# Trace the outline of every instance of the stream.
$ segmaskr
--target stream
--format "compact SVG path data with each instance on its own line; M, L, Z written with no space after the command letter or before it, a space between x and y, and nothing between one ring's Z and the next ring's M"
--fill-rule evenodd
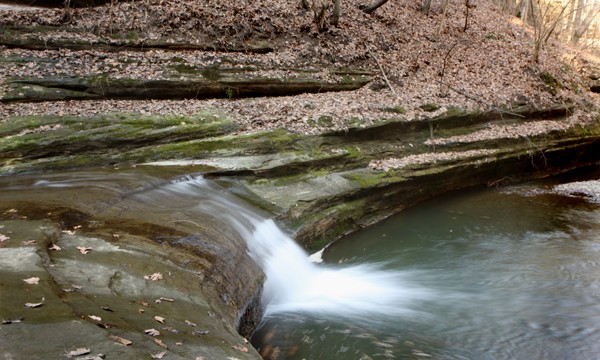
M266 273L263 298L267 313L251 341L265 359L595 359L600 358L600 204L559 194L551 190L555 185L588 177L596 180L600 174L577 174L503 188L480 189L444 196L413 207L374 226L337 241L323 251L321 264L297 245L274 221L239 199L240 190L230 183L227 187L199 176L180 176L181 170L131 168L122 170L95 170L1 178L0 193L4 216L13 220L3 222L2 231L10 236L2 248L8 259L13 248L26 251L18 232L33 231L36 221L71 207L81 212L64 212L54 220L64 228L77 230L57 238L65 255L94 260L90 255L76 255L75 244L92 245L99 262L107 262L116 257L132 284L110 285L112 289L125 289L123 302L111 305L116 312L123 311L135 300L152 292L152 282L135 280L154 270L146 260L121 258L132 251L116 253L118 246L144 253L159 254L155 248L166 241L198 243L219 257L230 256L244 247L232 239L234 232L246 242L248 254ZM188 277L175 278L183 269L168 270L164 271L184 302L195 296ZM89 281L90 275L59 274L71 264L56 253L52 273L74 283ZM212 313L200 299L182 313L160 313L181 320L201 308L202 321L212 321ZM21 306L2 309L4 317L16 318L31 294L16 294L2 300ZM206 337L196 340L189 350L180 349L182 358L204 352ZM105 227L109 235L122 228L122 234L108 242L76 234L99 234ZM203 228L201 235L188 236L156 227L161 224L196 232ZM156 243L143 243L126 232L144 233ZM93 336L106 340L102 329L92 327ZM229 243L201 240L215 234ZM46 300L44 310L54 302L62 307L60 298ZM25 273L12 276L15 284L21 283ZM29 315L28 321L46 322L46 316L37 320ZM39 327L39 337L51 334ZM211 334L223 331L212 325ZM65 347L58 338L57 351ZM102 255L101 246L111 250ZM15 331L14 342L22 337ZM10 330L26 329L25 324Z
M574 179L556 178L512 187L477 190L442 197L414 207L377 225L336 242L325 250L321 267L336 272L357 271L346 280L333 279L325 288L327 292L337 292L344 301L331 301L331 295L324 296L323 303L298 304L294 299L274 305L252 341L265 359L596 359L600 357L600 205L579 199L557 195L550 190L555 184ZM295 273L288 261L284 273Z

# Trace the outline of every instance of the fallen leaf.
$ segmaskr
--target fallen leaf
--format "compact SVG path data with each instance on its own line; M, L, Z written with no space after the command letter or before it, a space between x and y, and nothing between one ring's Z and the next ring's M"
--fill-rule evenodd
M186 320L184 322L186 323L184 324L194 327L198 326L196 324L190 321Z
M105 357L105 355L101 353L99 354L86 356L86 357L80 358L77 360L103 360Z
M25 319L23 318L18 318L16 319L3 319L1 323L1 324L5 325L10 324L20 323Z
M167 351L165 351L155 354L151 354L152 358L157 359L161 359L165 356L166 352Z
M174 302L175 300L171 298L160 297L159 300L171 302Z
M150 275L146 275L145 274L144 279L154 281L162 280L163 278L162 274L160 273L155 273Z
M162 317L158 316L154 316L154 319L158 322L164 324L164 320L166 320Z
M144 334L145 333L151 336L159 336L160 334L161 333L157 330L153 328L152 329L148 329L144 330Z
M31 308L35 308L40 307L44 304L45 298L42 298L41 302L37 303L25 303L25 306Z
M71 357L79 356L89 354L90 352L90 348L77 348L77 349L70 351L65 355L70 358Z
M39 277L33 277L25 279L22 280L28 284L34 285L38 285L40 280Z
M138 313L142 314L146 311L144 309L140 308L138 309Z
M166 349L168 349L167 345L163 343L160 339L153 339L154 343L155 343L160 346Z
M237 345L230 346L232 347L232 348L241 352L245 352L244 353L248 352L248 348L240 345L235 344Z
M209 330L196 330L192 332L192 335L207 335L209 332Z
M92 250L92 248L84 247L82 247L78 246L77 248L81 253L85 255L86 254L90 251Z
M95 321L101 322L100 321L102 320L101 317L100 317L93 315L88 315L89 318Z
M74 235L75 233L75 231L69 230L63 230L62 232L67 234L70 235Z
M2 234L0 234L0 243L1 243L10 239L11 238Z
M109 312L114 312L112 309L107 306L101 306L101 310L102 309Z
M126 346L128 346L132 344L133 342L127 339L117 336L112 335L110 338Z
M176 342L177 347L178 346L182 346L183 345L183 341L178 341L180 342Z
M26 245L32 245L37 244L37 240L28 240L26 241L22 241L22 245L28 246Z
M49 247L49 250L58 251L62 250L58 245L54 244L51 244L53 245Z

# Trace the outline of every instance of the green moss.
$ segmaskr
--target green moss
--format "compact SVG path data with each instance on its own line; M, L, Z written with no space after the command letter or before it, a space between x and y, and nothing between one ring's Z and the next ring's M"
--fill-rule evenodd
M384 109L384 111L397 114L404 114L406 113L406 109L404 107L400 106L396 106L392 107L388 107Z
M551 73L547 72L544 72L540 74L541 81L542 80L546 86L547 91L551 93L552 95L556 95L558 90L558 89L562 88L561 84L560 83Z
M186 64L176 64L174 65L169 65L169 67L173 69L182 74L197 74L202 73L202 70L201 70L194 66Z
M348 179L357 183L360 187L365 188L375 187L383 184L387 184L404 180L405 178L396 174L396 172L392 171L387 172L379 171L363 171L344 175L344 177Z
M432 103L428 103L420 106L419 107L423 110L427 112L432 112L437 110L440 109L440 105Z

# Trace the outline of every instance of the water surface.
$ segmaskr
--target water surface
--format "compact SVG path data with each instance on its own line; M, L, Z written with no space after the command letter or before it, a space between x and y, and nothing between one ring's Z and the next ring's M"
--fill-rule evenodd
M377 359L398 358L473 359L600 359L600 205L549 193L551 184L545 182L501 189L486 189L444 197L415 207L378 225L333 244L324 252L325 269L359 268L358 278L376 268L380 277L364 287L360 282L330 282L329 287L350 286L347 303L338 302L336 311L318 306L282 308L270 313L253 340L266 359ZM361 294L363 303L357 308L352 307L355 293ZM385 293L372 292L371 286L393 287Z

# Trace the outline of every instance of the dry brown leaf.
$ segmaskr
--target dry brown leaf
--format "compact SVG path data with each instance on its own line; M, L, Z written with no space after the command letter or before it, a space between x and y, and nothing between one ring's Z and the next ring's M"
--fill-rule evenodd
M27 303L23 304L27 307L32 308L34 308L40 307L44 304L45 298L42 298L41 302L37 303Z
M75 233L75 231L69 230L63 230L62 232L67 234L70 235L74 235Z
M160 339L153 339L154 343L155 343L160 346L166 349L168 349L167 345L163 343Z
M163 277L161 273L154 273L150 275L146 275L145 274L144 279L154 281L162 280L163 278Z
M22 245L26 245L25 246L37 244L37 240L28 240L26 241L22 241Z
M92 249L92 248L77 246L79 247L76 247L80 252L81 253L85 255L85 254L89 253Z
M90 348L79 348L68 352L66 355L66 356L70 358L73 357L89 354L90 352Z
M58 251L62 250L58 245L54 244L52 244L49 248L49 250Z
M184 321L186 325L188 325L192 327L196 327L197 325L194 323L190 321L186 320Z
M23 279L24 282L31 285L38 285L40 280L39 277L30 277L32 278Z
M174 302L175 300L171 298L161 297L160 296L159 300L164 301L170 302Z
M149 329L144 330L144 334L145 333L151 336L160 336L160 332L157 330L153 328Z
M127 339L117 336L111 335L110 338L126 346L128 346L132 344L133 342Z
M249 351L247 347L240 345L236 344L231 346L232 348L241 352L243 352L245 353Z
M165 323L164 320L166 319L160 316L154 316L154 319L158 322L163 324Z
M10 239L11 238L5 235L1 234L0 235L0 243L4 242Z
M157 359L161 359L166 355L166 351L161 352L156 354L151 354L152 358Z
M89 318L93 320L98 322L102 321L101 317L100 317L93 315L88 315Z

